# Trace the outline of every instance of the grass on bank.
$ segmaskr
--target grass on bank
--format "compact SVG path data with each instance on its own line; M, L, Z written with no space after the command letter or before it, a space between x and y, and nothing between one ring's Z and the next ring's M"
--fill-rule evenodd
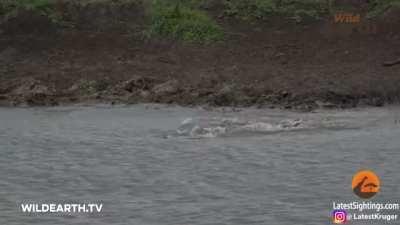
M377 17L381 15L391 8L400 8L400 0L370 0L369 7L369 16L372 17Z
M224 35L221 27L217 25L215 21L205 13L199 10L191 8L187 6L179 4L168 4L156 2L153 6L151 13L151 23L149 31L149 35L155 36L154 35L176 39L189 42L193 42L208 43L217 41L222 39Z
M48 17L52 22L56 23L60 21L61 19L60 15L56 13L55 9L54 11L55 1L53 0L1 0L0 5L0 16L4 18L16 17L21 10L26 11L32 11L41 15Z
M227 14L246 20L265 20L273 16L275 16L293 19L298 22L310 20L316 20L323 17L328 16L336 10L341 10L341 7L349 8L358 7L353 5L354 1L350 1L346 2L333 0L225 0L225 8ZM369 17L378 17L385 13L389 8L400 7L400 0L370 0L365 2L368 12ZM362 1L360 1L361 5Z
M166 37L189 42L208 43L217 41L223 39L223 34L222 30L213 19L204 12L195 7L202 1L189 0L127 0L72 0L70 1L63 1L69 4L78 4L82 6L89 4L103 3L118 4L125 4L135 2L140 2L149 8L148 11L150 22L149 27L145 33L149 36L155 36ZM56 23L61 23L63 18L57 10L57 0L0 0L0 16L7 18L17 16L19 11L24 10L32 11L48 17L52 21Z
M202 5L216 4L220 6L220 12L227 16L238 18L244 20L267 20L272 17L291 19L300 22L319 19L332 13L332 5L335 5L335 0L68 0L0 0L0 15L2 18L16 16L19 10L28 10L36 12L46 16L54 22L59 22L63 19L60 13L57 12L57 2L61 1L71 4L77 4L83 6L89 4L103 3L116 4L139 3L143 5L150 22L148 28L145 33L149 36L155 36L166 37L189 42L200 42L205 43L214 42L222 39L224 35L222 29L216 22L216 21L205 12L200 9ZM381 15L388 9L392 7L400 7L400 0L369 0L367 7L371 17L375 17Z

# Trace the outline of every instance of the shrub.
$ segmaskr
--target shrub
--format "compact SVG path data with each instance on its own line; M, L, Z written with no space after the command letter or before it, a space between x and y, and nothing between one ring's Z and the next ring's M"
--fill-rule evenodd
M174 38L175 39L191 42L196 42L207 43L217 41L222 39L223 35L222 29L207 15L201 11L184 6L180 4L164 4L157 1L153 6L151 14L151 18L150 35L156 35Z

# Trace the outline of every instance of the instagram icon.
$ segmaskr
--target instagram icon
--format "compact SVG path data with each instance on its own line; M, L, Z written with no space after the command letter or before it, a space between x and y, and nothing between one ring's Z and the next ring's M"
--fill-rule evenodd
M336 210L334 211L333 212L333 222L336 224L345 224L347 220L347 215L346 211L342 210Z

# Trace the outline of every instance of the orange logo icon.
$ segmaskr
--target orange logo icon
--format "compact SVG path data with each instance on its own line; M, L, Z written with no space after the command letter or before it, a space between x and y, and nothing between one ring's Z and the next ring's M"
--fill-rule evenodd
M352 188L354 193L361 198L367 199L372 197L376 195L379 191L380 187L380 181L377 175L373 172L369 170L362 170L364 171L360 171L354 175L352 182Z

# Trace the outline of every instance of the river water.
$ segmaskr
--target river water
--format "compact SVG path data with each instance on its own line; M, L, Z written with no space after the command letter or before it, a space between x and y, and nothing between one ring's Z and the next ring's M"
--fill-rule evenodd
M40 225L75 224L106 225L112 224L131 225L232 225L263 224L273 225L288 224L331 224L332 202L345 202L358 200L351 190L351 179L355 172L364 168L374 170L380 177L382 185L381 192L373 199L378 202L399 200L400 162L400 108L371 108L341 111L321 111L313 113L298 113L274 110L247 109L243 110L218 109L210 110L151 105L139 105L131 107L118 106L35 108L0 108L0 224L8 225L35 224ZM103 203L103 212L90 214L22 213L20 203L88 203Z

